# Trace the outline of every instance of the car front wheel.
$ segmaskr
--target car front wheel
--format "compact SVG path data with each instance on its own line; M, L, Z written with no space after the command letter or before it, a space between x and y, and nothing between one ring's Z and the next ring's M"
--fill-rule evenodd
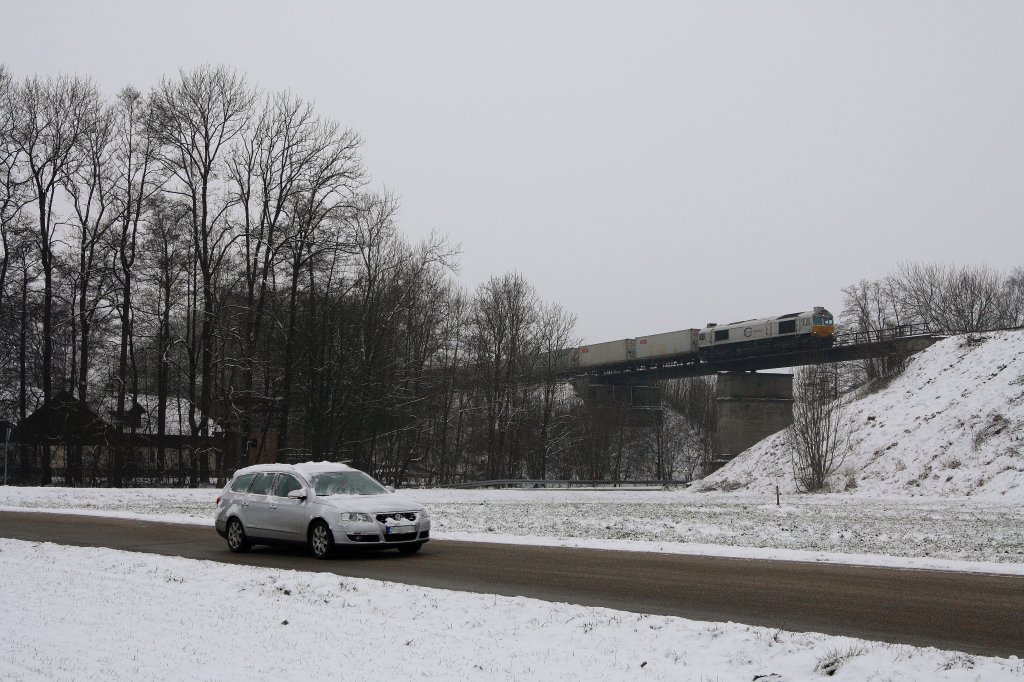
M228 546L230 551L236 553L242 553L248 551L251 545L246 536L244 528L241 523L236 517L229 520L226 531L226 535Z
M316 559L326 559L330 557L334 549L334 540L332 532L325 522L321 521L317 521L312 524L309 533L309 547L312 554Z

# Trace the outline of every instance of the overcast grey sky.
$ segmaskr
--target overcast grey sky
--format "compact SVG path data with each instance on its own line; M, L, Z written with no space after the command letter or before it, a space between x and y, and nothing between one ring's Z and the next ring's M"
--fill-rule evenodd
M364 158L376 184L400 195L402 229L415 240L437 228L463 247L460 278L469 288L502 271L520 270L547 301L557 301L578 316L578 333L594 342L805 309L813 305L841 308L841 288L862 278L883 277L902 261L987 264L1005 271L1024 262L1024 1L938 2L479 2L70 2L2 0L0 58L18 76L64 72L93 76L109 95L128 83L146 90L163 76L204 63L232 64L263 89L287 89L317 102L318 111L365 136Z

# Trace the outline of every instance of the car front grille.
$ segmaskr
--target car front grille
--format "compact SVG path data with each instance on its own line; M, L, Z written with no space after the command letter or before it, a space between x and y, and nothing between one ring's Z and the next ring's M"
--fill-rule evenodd
M390 513L376 514L376 520L381 523L385 523L388 518L396 520L402 519L412 521L416 521L417 516L417 512L394 512Z

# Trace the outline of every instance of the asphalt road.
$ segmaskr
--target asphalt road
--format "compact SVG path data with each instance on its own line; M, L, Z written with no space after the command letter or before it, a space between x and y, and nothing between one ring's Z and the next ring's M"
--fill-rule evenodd
M795 631L814 631L881 641L959 650L982 655L1024 655L1024 576L1012 576L847 566L831 564L753 560L432 540L417 555L403 556L394 551L349 553L327 561L316 561L299 549L258 547L246 555L231 554L212 526L180 525L96 517L0 511L0 537L83 546L97 546L237 564L334 573L446 589L516 596L713 621L730 621Z

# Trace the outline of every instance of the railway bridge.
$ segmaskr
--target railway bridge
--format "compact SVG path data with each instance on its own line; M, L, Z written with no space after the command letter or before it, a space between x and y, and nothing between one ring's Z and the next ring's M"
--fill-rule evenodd
M693 354L660 357L656 360L633 360L584 372L578 367L567 369L563 374L598 419L628 425L649 425L661 418L661 380L717 375L718 426L715 441L715 460L723 463L762 439L792 424L792 374L764 373L760 371L889 356L908 357L929 347L943 337L918 326L906 325L867 333L838 334L833 347L695 361Z

